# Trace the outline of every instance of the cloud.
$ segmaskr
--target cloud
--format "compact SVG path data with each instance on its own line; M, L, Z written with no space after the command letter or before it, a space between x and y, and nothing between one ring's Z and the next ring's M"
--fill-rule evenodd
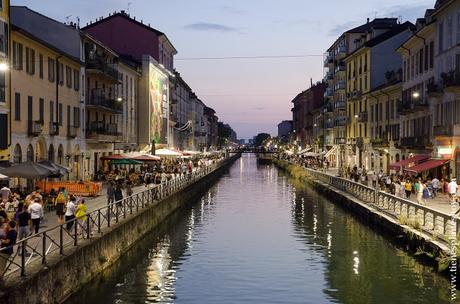
M425 1L422 3L417 3L396 5L392 6L384 7L377 11L370 12L363 16L358 20L353 20L345 22L346 23L337 24L329 30L328 36L339 36L344 32L366 22L366 18L370 18L371 20L375 18L391 17L396 18L401 18L403 22L408 20L414 23L417 18L423 17L426 9L432 8L432 1Z
M201 22L197 22L199 23L194 23L186 25L185 29L189 30L200 31L208 31L227 32L235 32L239 29L221 24L213 23Z

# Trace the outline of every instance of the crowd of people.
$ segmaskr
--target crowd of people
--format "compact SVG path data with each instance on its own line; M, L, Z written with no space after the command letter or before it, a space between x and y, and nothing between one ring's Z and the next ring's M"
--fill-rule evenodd
M68 192L65 187L54 189L45 194L41 189L37 188L29 192L23 187L18 186L11 189L6 185L0 189L0 279L3 275L9 258L14 252L13 248L16 242L35 234L39 233L40 226L46 215L45 210L51 205L57 215L57 224L62 225L70 232L76 226L79 234L83 233L83 228L87 219L87 208L84 198ZM106 190L108 204L120 201L133 194L133 187L141 185L150 186L154 184L162 184L167 181L182 176L189 176L198 169L209 166L223 158L223 154L215 154L205 158L187 159L177 159L169 158L143 165L136 170L135 168L117 167L98 173L99 177L107 183ZM17 248L19 254L29 255L26 242L23 249ZM77 224L72 220L76 218Z
M366 170L364 167L360 168L356 166L350 168L350 166L338 171L338 175L362 184L382 190L402 198L410 199L415 196L417 202L422 205L426 205L429 199L434 199L443 196L451 202L458 202L458 191L459 187L455 178L449 180L445 178L439 178L432 176L424 177L398 173L385 174L382 169L378 172ZM279 158L293 162L305 167L315 169L328 169L329 165L328 160L320 157L305 157L294 155L281 154Z

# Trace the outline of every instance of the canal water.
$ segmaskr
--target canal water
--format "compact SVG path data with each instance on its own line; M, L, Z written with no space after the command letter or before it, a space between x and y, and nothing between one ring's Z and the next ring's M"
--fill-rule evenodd
M271 165L259 165L253 155L244 154L210 190L194 203L171 216L160 229L152 232L103 275L77 292L68 303L239 303L357 303L449 303L449 282L432 268L421 264L386 238L307 186L296 183L288 175Z

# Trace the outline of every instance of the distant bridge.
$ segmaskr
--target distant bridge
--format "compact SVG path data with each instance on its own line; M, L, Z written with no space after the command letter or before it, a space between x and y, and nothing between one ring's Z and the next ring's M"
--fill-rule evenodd
M247 147L243 147L245 148L239 148L232 151L232 153L251 153L270 154L275 154L279 152L276 150L272 150L270 151L263 148Z

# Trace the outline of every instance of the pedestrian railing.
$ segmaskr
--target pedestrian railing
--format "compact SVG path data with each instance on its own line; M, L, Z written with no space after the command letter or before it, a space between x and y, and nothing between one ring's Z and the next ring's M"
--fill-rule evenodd
M321 182L332 186L355 197L365 204L375 207L403 225L409 225L414 228L419 229L429 234L435 239L440 239L448 243L451 237L459 237L459 219L456 215L443 212L427 206L423 205L417 203L356 182L312 169L306 168L306 170L312 178Z
M52 255L63 256L70 253L86 239L93 239L101 236L104 231L120 221L138 213L147 207L155 204L174 193L189 186L229 162L231 158L221 159L208 166L198 168L195 172L177 177L157 185L152 186L148 186L147 190L141 191L136 193L131 196L92 211L86 214L85 218L76 218L38 233L30 236L19 241L13 246L13 254L9 256L1 253L5 251L5 247L0 250L0 259L6 260L6 266L4 271L0 275L5 280L19 273L22 277L28 273L29 268L39 263L43 266L46 266Z

